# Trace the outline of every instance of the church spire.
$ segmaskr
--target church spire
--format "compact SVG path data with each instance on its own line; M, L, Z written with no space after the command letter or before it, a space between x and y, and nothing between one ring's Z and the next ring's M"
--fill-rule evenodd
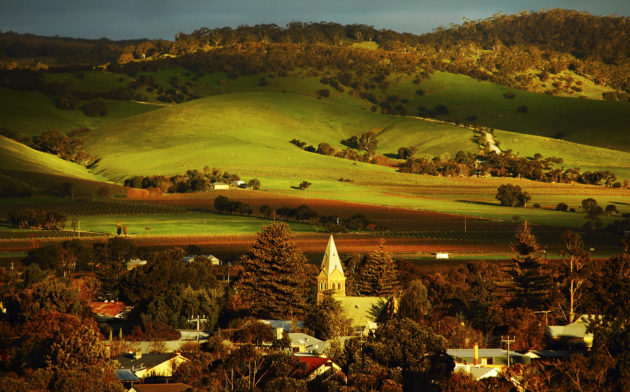
M322 262L320 272L318 276L318 292L317 299L319 304L327 294L336 297L345 296L345 283L346 279L344 275L342 266L335 244L332 234L331 233Z
M321 267L322 270L325 271L329 277L335 269L339 270L343 276L343 269L338 254L332 234L331 234L329 238L328 244L325 252Z

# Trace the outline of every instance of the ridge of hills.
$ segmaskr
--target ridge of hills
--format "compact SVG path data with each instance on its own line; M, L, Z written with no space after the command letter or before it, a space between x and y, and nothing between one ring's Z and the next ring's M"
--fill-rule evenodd
M424 158L480 151L474 140L473 128L491 128L502 149L527 157L537 155L563 158L562 168L578 167L583 171L611 170L619 180L630 179L630 102L610 102L625 99L627 56L606 57L609 48L588 52L578 43L565 50L552 45L536 50L537 41L528 35L514 36L509 33L528 26L542 13L532 13L473 22L418 37L360 25L306 24L275 28L271 25L197 31L178 35L174 41L130 41L114 63L104 67L68 66L39 71L5 69L0 75L0 100L7 109L0 112L0 127L30 136L53 127L65 132L85 126L93 129L85 135L85 149L99 159L89 170L32 150L3 138L0 152L1 174L10 183L41 191L61 182L75 181L92 190L104 181L120 182L135 175L174 175L209 166L248 178L260 178L266 191L307 198L307 192L295 188L303 180L314 182L308 196L505 219L517 214L539 223L553 223L559 216L550 210L561 193L571 204L588 195L608 195L604 190L581 185L543 184L512 178L440 178L396 172L393 167L363 163L306 152L288 142L293 138L314 146L326 142L338 150L343 149L342 140L373 130L379 141L376 151L390 166L399 162L392 159L400 147L415 147ZM538 197L545 210L495 209L494 193L498 185L507 182L523 185ZM561 34L556 19L563 11L548 11L544 34ZM94 118L81 112L87 104L97 101L105 103L108 111ZM603 18L598 28L606 32L623 27L627 18ZM566 11L573 28L598 17ZM582 216L560 218L571 227L581 227ZM307 38L287 42L282 39L301 29ZM627 193L611 191L608 201L617 203ZM624 42L611 41L611 47L624 53ZM588 33L587 43L599 29L595 28ZM493 42L480 40L480 36L493 38Z

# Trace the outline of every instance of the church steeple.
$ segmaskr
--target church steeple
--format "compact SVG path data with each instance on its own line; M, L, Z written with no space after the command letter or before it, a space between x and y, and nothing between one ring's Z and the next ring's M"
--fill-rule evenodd
M331 233L321 266L321 270L318 279L318 292L317 299L319 304L322 301L326 294L330 293L333 296L345 296L345 283L346 279L344 275L342 266L335 244L332 234Z

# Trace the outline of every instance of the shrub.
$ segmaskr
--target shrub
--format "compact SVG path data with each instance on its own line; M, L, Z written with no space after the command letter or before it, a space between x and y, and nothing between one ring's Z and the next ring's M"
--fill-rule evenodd
M425 95L425 91L420 89L418 90L416 90L416 94L420 96L424 96Z
M325 98L330 96L330 90L328 89L322 89L318 91L318 95Z
M567 211L568 209L568 205L566 203L562 202L561 202L557 204L555 209L558 211Z
M93 100L82 106L81 108L85 115L95 117L103 116L107 114L107 106L105 102L98 100Z
M542 208L540 207L542 206L538 203L534 203L536 204L533 204L533 208L536 209Z
M507 92L503 94L504 97L508 99L512 99L516 96L515 95L514 93L510 91L511 92Z
M525 105L518 107L517 110L518 111L521 113L528 113L528 107Z

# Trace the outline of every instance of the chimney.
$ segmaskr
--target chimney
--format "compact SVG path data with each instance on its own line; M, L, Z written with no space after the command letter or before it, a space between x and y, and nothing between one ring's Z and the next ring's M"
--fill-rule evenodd
M478 343L474 343L473 349L473 353L474 365L479 365L479 354Z
M134 352L134 359L137 360L141 358L142 358L142 353L141 351L138 351Z
M276 329L276 338L278 339L282 339L284 335L284 329L281 327L277 328Z

